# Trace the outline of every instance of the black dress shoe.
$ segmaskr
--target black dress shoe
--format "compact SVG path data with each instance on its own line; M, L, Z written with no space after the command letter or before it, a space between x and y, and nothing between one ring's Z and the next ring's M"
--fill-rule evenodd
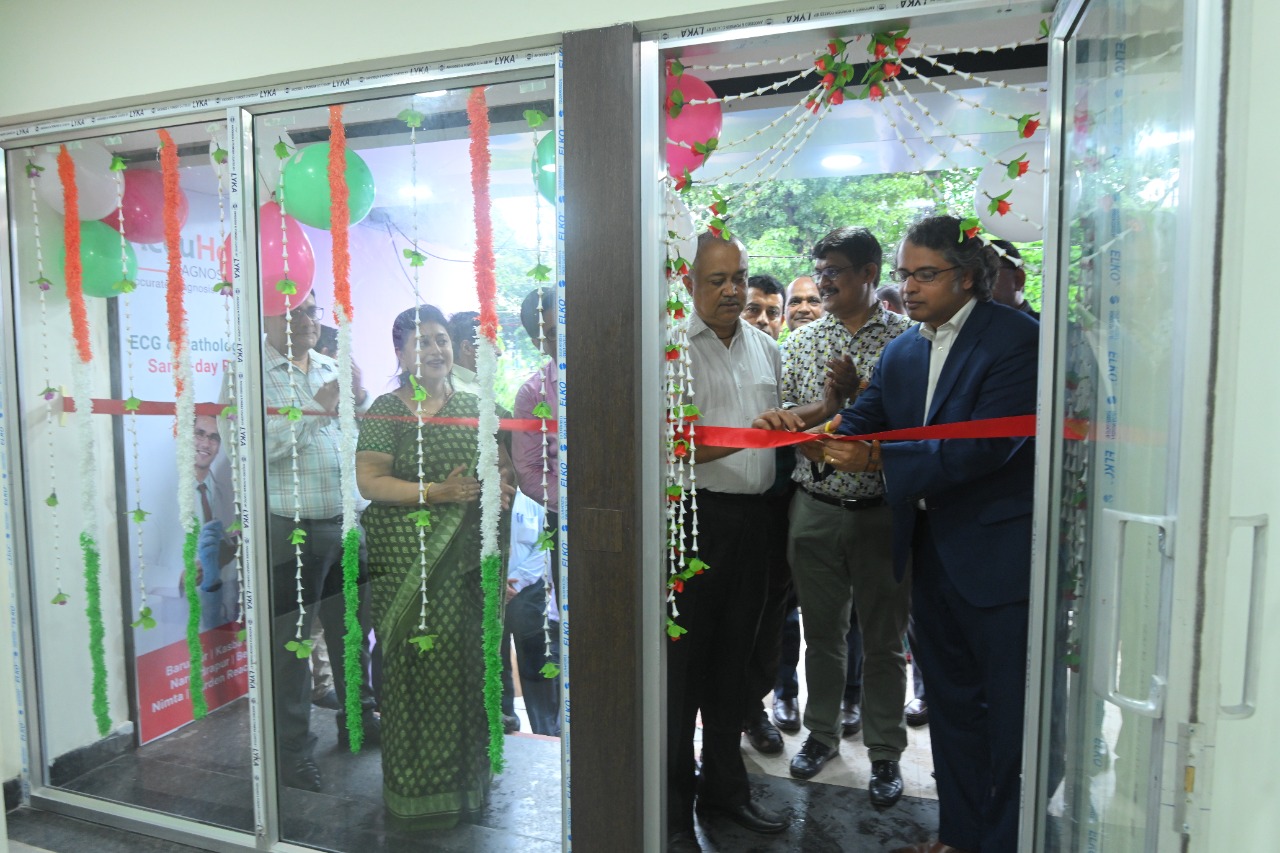
M838 751L835 747L829 747L817 740L812 735L805 740L800 750L793 758L790 765L790 775L799 779L809 779L816 775Z
M775 699L773 705L773 720L779 730L788 733L795 733L800 731L801 725L797 698L790 699Z
M501 716L503 726L504 734L511 734L519 731L521 726L520 720L517 715L503 713Z
M312 704L316 706L332 710L340 710L341 706L337 697L336 692L332 687L329 690L317 697L313 697Z
M783 742L781 734L769 720L765 710L761 708L755 718L745 723L744 730L750 743L758 752L768 755L780 754L783 750Z
M862 728L862 721L859 703L846 700L842 702L841 717L842 732L844 737L850 737L856 735Z
M903 784L898 760L877 760L872 762L870 783L869 788L870 799L873 805L881 807L888 807L896 804L903 794Z
M363 732L363 747L370 747L379 746L381 742L381 718L370 709L365 709L362 714ZM350 747L350 734L347 727L346 711L341 711L336 715L337 727L337 741L339 746L345 749Z
M702 849L693 830L682 830L669 834L666 850L668 853L701 853Z
M315 792L319 792L322 787L322 780L321 773L317 765L310 758L302 758L283 765L281 771L281 781L288 787Z
M789 824L788 820L749 801L741 805L733 806L704 805L700 798L695 808L701 817L724 817L744 828L758 833L774 834L783 832Z
M928 709L925 700L919 699L913 699L904 706L904 718L908 726L915 727L921 727L927 725L929 721L928 714Z

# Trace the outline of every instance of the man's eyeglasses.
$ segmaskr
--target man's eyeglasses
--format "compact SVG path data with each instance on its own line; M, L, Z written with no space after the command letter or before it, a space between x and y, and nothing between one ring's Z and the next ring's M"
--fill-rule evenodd
M924 267L913 270L908 270L904 268L899 268L888 272L888 278L894 282L905 283L908 278L913 278L920 283L926 283L935 280L939 274L960 268L958 265L949 268L939 269L928 267Z
M820 270L815 270L813 277L819 281L825 280L828 281L833 281L846 271L853 268L853 265L843 267L827 266Z
M323 321L325 317L325 310L317 306L313 305L307 308L298 308L289 312L289 319L295 322L305 318L318 323Z

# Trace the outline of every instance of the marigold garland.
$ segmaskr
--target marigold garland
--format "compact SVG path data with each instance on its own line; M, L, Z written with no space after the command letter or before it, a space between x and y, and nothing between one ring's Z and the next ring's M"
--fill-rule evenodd
M179 517L184 526L191 525L195 532L188 532L184 548L184 564L188 573L188 649L192 663L189 686L194 719L202 719L207 713L202 669L203 651L199 636L201 604L195 579L195 557L200 526L196 512L194 471L195 459L193 375L188 344L184 277L182 272L179 167L177 147L169 132L163 128L158 130L163 193L164 238L167 260L166 306L168 334L172 359L176 365L174 372Z
M158 132L161 142L160 158L162 170L164 237L168 264L166 297L169 339L173 348L171 354L173 361L179 361L186 347L185 313L183 279L181 265L180 235L181 225L178 213L179 184L177 148L167 130L161 128ZM175 372L174 377L176 394L181 395L184 387L183 377Z
M63 187L65 259L64 271L74 337L80 362L87 364L93 357L89 335L87 312L83 290L83 274L81 254L78 187L76 183L74 163L66 146L61 145L57 157L58 173Z
M332 243L332 259L334 283L334 301L345 311L347 320L353 319L350 284L349 223L349 190L345 176L347 143L345 129L342 119L343 105L331 105L329 123L330 134L328 164Z
M488 340L497 343L499 326L496 308L496 281L494 263L489 177L491 158L489 143L490 126L484 87L478 86L471 91L467 106L470 134L471 178L473 194L476 237L475 264L476 284L480 307L480 331Z

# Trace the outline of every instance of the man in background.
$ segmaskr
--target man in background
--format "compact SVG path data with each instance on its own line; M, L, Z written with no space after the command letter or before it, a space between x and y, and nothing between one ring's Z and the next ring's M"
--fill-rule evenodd
M823 313L822 301L816 283L812 277L806 275L795 278L786 289L785 318L788 329L792 331L821 317Z
M763 331L776 341L779 337L783 323L783 289L780 283L774 276L766 274L749 276L747 302L742 315L745 320Z
M479 313L474 311L458 311L449 318L448 329L454 354L452 376L454 391L463 391L478 396L478 389L476 372L477 362L475 336L479 323Z
M996 259L997 269L995 280L992 289L992 299L996 302L1019 310L1038 321L1040 316L1025 299L1024 291L1026 280L1026 274L1021 264L1021 256L1019 251L1011 242L1001 239L991 241L991 252ZM996 251L997 246L1003 253Z

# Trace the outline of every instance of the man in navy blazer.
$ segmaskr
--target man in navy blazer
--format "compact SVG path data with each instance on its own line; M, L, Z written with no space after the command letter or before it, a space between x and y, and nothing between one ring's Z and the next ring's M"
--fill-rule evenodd
M883 470L893 518L895 572L900 578L911 560L917 655L928 683L931 735L940 806L939 840L903 848L895 853L946 853L950 851L1014 852L1017 846L1025 688L1033 477L1033 441L1027 437L876 442L826 441L828 463L841 470ZM868 388L841 415L835 432L852 435L1035 413L1039 324L1024 313L991 302L992 262L980 239L962 236L955 217L932 217L916 223L906 234L892 278L901 282L906 310L920 324L888 344Z

